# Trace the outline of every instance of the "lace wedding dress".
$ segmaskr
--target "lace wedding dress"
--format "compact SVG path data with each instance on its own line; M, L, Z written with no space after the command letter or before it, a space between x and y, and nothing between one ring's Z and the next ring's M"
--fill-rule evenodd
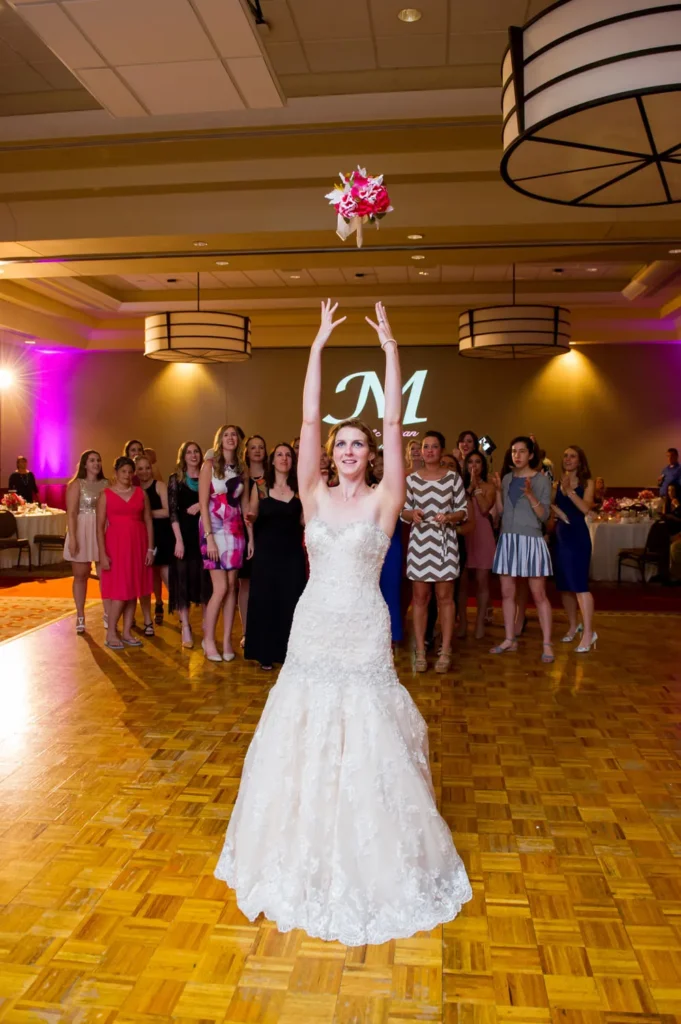
M286 661L269 697L246 757L240 789L215 874L235 889L240 910L252 921L262 912L283 932L299 927L312 936L349 945L378 944L432 928L455 917L473 893L448 827L436 810L428 760L427 726L405 688L399 682L393 665L389 613L379 589L379 574L390 540L373 522L359 521L336 528L314 517L305 529L311 576L295 612Z

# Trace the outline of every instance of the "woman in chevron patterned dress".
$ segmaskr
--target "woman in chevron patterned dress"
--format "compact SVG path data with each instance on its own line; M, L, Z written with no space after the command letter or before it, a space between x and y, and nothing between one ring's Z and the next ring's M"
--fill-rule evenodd
M440 465L446 438L437 431L427 431L422 441L423 469L410 473L406 480L407 493L402 519L411 525L407 557L407 576L413 583L413 616L416 647L414 668L418 673L428 670L425 645L428 607L433 586L436 594L442 634L442 649L435 666L437 672L447 672L450 667L452 638L455 618L454 583L459 574L459 554L456 525L467 518L467 501L462 479L458 473Z

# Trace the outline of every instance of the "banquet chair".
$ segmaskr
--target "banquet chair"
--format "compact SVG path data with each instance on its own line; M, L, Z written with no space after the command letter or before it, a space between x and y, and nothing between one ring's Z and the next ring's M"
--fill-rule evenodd
M668 571L669 559L669 535L666 523L661 520L652 524L644 548L637 548L621 549L618 553L618 563L617 584L621 585L621 573L623 565L634 568L640 573L642 583L646 585L646 570L649 565L657 567L658 573L663 575Z
M42 563L42 551L43 547L55 550L63 549L66 539L65 535L55 534L47 534L39 533L34 536L33 541L37 546L38 550L38 566L40 567Z
M18 537L18 531L15 516L8 510L4 510L0 512L0 551L18 549L17 567L21 566L21 556L23 551L26 551L28 555L28 568L32 569L31 552L30 544L27 539Z

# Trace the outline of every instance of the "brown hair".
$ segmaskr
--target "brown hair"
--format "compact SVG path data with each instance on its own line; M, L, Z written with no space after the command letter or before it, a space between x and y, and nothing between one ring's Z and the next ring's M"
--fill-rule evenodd
M591 472L585 452L581 447L572 444L567 446L565 450L570 449L576 452L579 460L577 472L578 481L584 488L591 477Z
M333 451L337 435L340 430L346 427L357 429L362 432L367 440L370 454L376 455L377 451L377 446L375 436L370 428L359 419L354 418L343 421L333 426L330 431L325 447L332 466L335 468L335 464L333 458ZM373 460L370 459L366 471L366 482L371 483L371 464ZM338 476L337 468L334 475Z
M240 428L234 424L223 424L216 432L213 444L213 459L214 467L213 471L216 477L220 479L224 479L226 470L226 463L223 451L222 442L224 434L227 429L233 429L237 434L238 441L235 451L235 461L233 465L238 475L245 475L246 467Z
M72 483L79 479L87 479L87 474L86 463L91 454L97 455L100 459L100 472L96 479L100 480L104 479L104 474L101 465L101 455L97 450L91 449L85 451L81 454L77 468L74 475L68 483Z
M200 446L197 442L190 440L183 442L178 450L175 471L175 473L178 483L183 483L186 478L186 453L189 446L194 445L199 451L200 457L199 470L203 462L203 453Z
M287 484L294 493L298 494L297 469L297 458L294 449L290 443L284 441L274 445L266 459L266 481L268 489L272 488L276 482L276 475L274 465L274 458L276 453L279 448L284 448L288 450L291 456L291 468L287 477Z

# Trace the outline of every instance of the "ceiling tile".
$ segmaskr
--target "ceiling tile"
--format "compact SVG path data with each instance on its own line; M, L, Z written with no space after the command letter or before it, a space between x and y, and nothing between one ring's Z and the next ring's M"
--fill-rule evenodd
M119 72L151 114L180 114L243 109L243 102L222 63L217 59L213 61L188 61L176 63L145 65L121 68Z
M277 271L280 278L283 283L292 288L314 285L314 281L309 272L303 269L297 270L281 270Z
M280 75L293 74L306 74L309 69L301 43L295 41L281 42L267 42L267 52L275 72Z
M460 34L491 31L502 31L506 34L510 25L523 25L528 5L527 0L476 0L475 4L467 0L450 0L450 31ZM554 0L547 0L552 4Z
M193 0L194 5L218 51L223 58L240 57L261 57L261 50L253 22L246 14L239 0Z
M552 6L555 0L529 0L529 2L526 14L526 19L528 20L533 17Z
M269 51L270 39L277 43L295 41L299 40L299 34L288 7L286 0L262 0L261 7L265 19L270 30L268 34L262 38Z
M262 288L276 288L281 286L282 282L279 276L275 270L267 269L261 270L249 270L246 275L254 286Z
M400 9L408 4L399 3L394 0L369 0L371 17L375 34L379 36L399 35L410 38L422 34L426 35L447 34L448 26L448 0L419 0L418 8L423 14L419 21L411 23L404 23L397 16Z
M379 37L376 41L378 56L379 68L400 68L440 66L445 64L447 56L446 35L440 35L430 36L420 35L409 38L400 36Z
M240 271L215 272L214 276L220 281L222 285L231 288L250 288L254 287L252 280L244 273Z
M4 95L37 92L48 90L48 85L45 79L35 70L27 64L7 66L0 66L0 92Z
M2 41L2 37L0 33L0 67L6 68L11 66L25 64L26 62L22 56L9 46L6 42ZM0 32L1 34L2 22L0 18Z
M376 267L376 273L377 279L380 284L399 284L408 282L408 267L399 266Z
M352 284L360 286L376 282L376 269L370 266L358 267L354 266L340 269L346 284ZM363 275L360 277L357 275Z
M64 0L64 8L102 55L114 66L173 62L211 59L216 56L215 50L187 0Z
M22 7L21 16L29 24L52 51L59 54L59 58L70 68L77 69L88 67L105 67L105 62L78 28L62 9L52 4Z
M331 41L304 42L305 51L310 68L312 72L334 72L357 71L376 68L376 62L373 44L370 38L364 39L338 39Z
M76 89L81 87L78 81L68 68L67 68L56 58L51 61L39 62L32 62L32 66L49 84L52 88L61 90Z
M108 68L82 69L78 74L84 85L100 104L114 117L133 117L146 116L147 112L114 71Z
M367 0L344 0L341 4L330 0L288 0L288 5L303 41L314 40L357 39L370 37L371 31Z
M449 63L454 65L475 64L500 64L502 58L508 43L507 34L502 32L487 32L483 33L450 36L449 45Z
M411 265L408 269L408 276L410 284L437 283L441 281L441 267L436 266L420 269Z
M334 268L316 268L309 271L315 283L320 286L327 286L342 285L345 281L344 275L340 269Z
M473 266L448 265L444 265L441 270L441 277L442 281L447 282L461 281L465 282L473 280L474 270Z
M226 60L229 71L241 94L247 106L252 109L267 109L283 106L283 101L272 75L263 57L260 55L256 57L243 57L231 58Z

